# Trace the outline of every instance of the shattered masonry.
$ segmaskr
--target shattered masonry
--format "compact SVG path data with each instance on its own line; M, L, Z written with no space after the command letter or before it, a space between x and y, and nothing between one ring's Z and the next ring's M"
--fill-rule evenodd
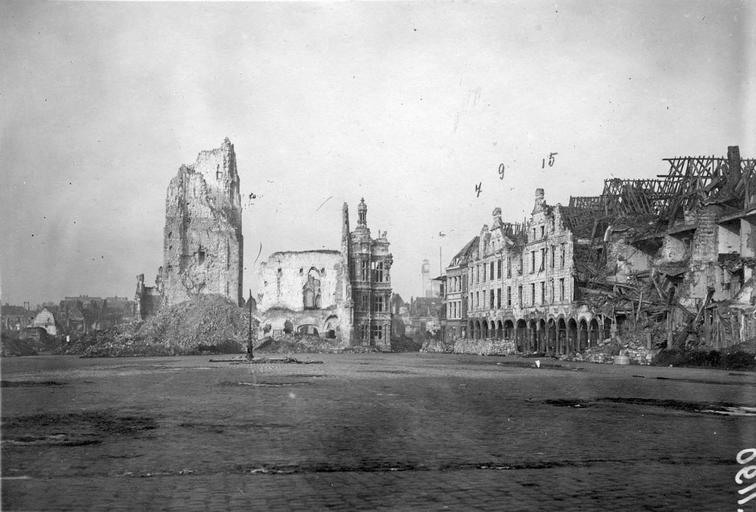
M226 137L220 148L200 152L194 165L182 165L168 186L166 198L166 221L164 231L163 266L159 269L155 287L145 287L143 274L138 276L136 297L141 319L151 315L160 307L173 305L200 294L220 294L239 304L242 300L242 266L243 244L239 181L233 144Z
M445 308L442 324L444 342L458 351L535 352L566 354L584 351L604 339L620 335L646 337L648 346L718 348L756 341L756 313L753 271L756 261L756 159L741 159L738 146L731 146L726 157L682 157L667 159L670 172L655 179L606 179L600 197L571 197L568 206L545 204L543 190L537 188L533 213L523 224L502 223L499 209L494 210L492 227L486 226L453 258L447 268Z
M393 261L385 231L374 240L366 223L367 209L363 198L358 207L358 221L354 231L350 231L348 208L344 203L342 218L342 237L341 250L286 251L273 253L258 269L263 292L258 297L258 308L262 315L260 335L277 338L292 333L315 335L335 340L334 344L343 347L357 345L370 346L385 350L390 347L391 312L389 307L391 295L390 269Z

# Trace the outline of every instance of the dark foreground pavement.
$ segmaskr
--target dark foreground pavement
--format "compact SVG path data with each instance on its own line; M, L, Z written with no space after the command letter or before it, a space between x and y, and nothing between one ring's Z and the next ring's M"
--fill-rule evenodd
M528 367L534 361L510 358L418 354L304 355L299 359L325 361L318 365L235 365L208 362L208 357L80 360L69 356L2 359L2 510L386 510L738 510L737 454L742 448L756 447L756 416L722 415L721 404L756 406L756 373L689 369L606 366L548 361L541 369ZM756 498L742 509L756 510Z

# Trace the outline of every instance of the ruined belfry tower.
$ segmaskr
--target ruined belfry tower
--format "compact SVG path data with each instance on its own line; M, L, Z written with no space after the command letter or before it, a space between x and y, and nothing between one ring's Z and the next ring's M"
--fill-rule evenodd
M182 165L168 186L166 200L166 221L164 231L164 255L159 287L162 286L162 305L167 306L181 302L199 294L217 294L222 295L237 303L242 301L243 245L240 189L233 143L226 138L219 148L200 152L195 163L191 165Z

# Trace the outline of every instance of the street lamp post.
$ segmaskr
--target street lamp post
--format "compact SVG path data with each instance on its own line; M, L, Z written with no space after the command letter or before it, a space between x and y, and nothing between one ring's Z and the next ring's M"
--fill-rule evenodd
M247 354L248 360L254 360L253 347L252 324L252 299L251 288L249 291L248 307L249 309L249 322L248 335Z

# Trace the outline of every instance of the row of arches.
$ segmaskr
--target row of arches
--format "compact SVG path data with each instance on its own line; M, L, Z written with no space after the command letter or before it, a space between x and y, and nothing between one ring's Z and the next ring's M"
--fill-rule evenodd
M293 321L289 318L280 319L269 322L263 322L262 335L272 335L275 339L281 334L289 334L312 335L330 339L335 339L339 337L340 333L339 321L337 315L331 315L326 320L321 323L316 323L318 320L311 318L304 318L297 321Z
M504 320L469 319L466 334L469 339L492 339L514 341L518 352L537 352L561 354L581 351L598 344L598 342L611 336L611 318L578 319L561 317L556 319Z

